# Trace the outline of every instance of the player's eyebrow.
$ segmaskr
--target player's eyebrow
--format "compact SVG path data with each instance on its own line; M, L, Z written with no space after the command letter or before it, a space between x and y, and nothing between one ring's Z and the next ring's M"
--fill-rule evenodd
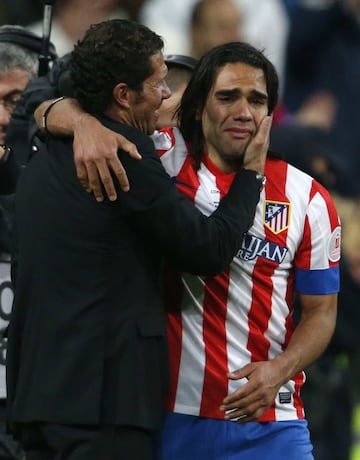
M215 96L225 96L229 97L242 95L241 94L241 90L237 88L231 88L229 89L219 89L219 90L215 92ZM249 94L249 96L257 98L265 101L268 100L268 95L260 91L253 89Z

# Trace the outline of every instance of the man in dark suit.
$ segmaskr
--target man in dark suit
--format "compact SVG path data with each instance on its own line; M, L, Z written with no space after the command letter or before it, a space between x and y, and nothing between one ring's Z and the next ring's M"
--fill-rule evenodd
M161 102L171 95L165 81L167 71L162 52L163 42L159 36L142 25L122 20L112 20L92 27L74 49L72 77L76 94L82 107L99 118L104 125L126 137L136 145L143 159L136 160L123 151L118 151L132 185L127 194L117 187L118 200L97 203L92 194L86 193L78 180L73 159L72 138L48 138L46 151L42 149L32 158L21 177L16 196L15 237L16 246L13 267L15 295L9 334L7 369L9 420L13 432L23 444L27 460L64 459L70 460L151 459L152 434L162 426L162 400L167 387L168 373L165 320L163 311L160 278L163 256L168 257L181 270L204 275L219 273L231 261L253 219L262 183L270 123L266 119L246 151L243 169L238 172L229 193L210 217L205 217L179 192L163 168L149 136L154 131Z

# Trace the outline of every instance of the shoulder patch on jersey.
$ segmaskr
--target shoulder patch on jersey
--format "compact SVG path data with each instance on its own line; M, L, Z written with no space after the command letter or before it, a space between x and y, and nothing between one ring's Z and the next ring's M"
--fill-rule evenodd
M291 205L290 203L265 200L264 205L264 225L271 231L275 234L279 233L286 230L290 224Z
M340 260L341 252L341 227L339 226L334 229L334 230L331 235L328 242L328 257L331 262L336 262Z

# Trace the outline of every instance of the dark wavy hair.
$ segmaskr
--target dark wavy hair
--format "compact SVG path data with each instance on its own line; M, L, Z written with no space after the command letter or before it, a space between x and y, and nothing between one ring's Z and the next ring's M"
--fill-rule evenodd
M88 112L94 114L101 114L109 105L112 99L113 88L120 82L124 82L132 89L140 92L144 81L154 72L150 58L163 50L164 43L161 37L145 26L129 20L115 19L102 22L91 26L86 33L83 39L76 44L71 55L72 67L71 76L76 97L83 108Z
M240 42L231 42L214 47L207 52L200 58L191 78L183 95L178 111L179 127L186 141L190 143L192 147L192 153L196 160L196 164L199 166L201 154L204 144L204 137L202 128L201 115L204 109L208 95L215 82L216 77L219 69L227 64L236 63L244 63L256 68L262 69L264 73L268 95L268 114L273 113L278 101L279 82L277 73L273 64L265 57L263 53L248 43Z

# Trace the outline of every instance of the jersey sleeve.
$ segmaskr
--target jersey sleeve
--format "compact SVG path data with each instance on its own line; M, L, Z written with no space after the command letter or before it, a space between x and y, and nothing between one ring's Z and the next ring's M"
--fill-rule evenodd
M319 184L314 180L307 209L304 226L303 237L297 252L294 263L295 271L296 289L298 293L313 295L322 295L336 293L340 290L339 271L339 264L341 253L341 226L338 214L330 194Z

